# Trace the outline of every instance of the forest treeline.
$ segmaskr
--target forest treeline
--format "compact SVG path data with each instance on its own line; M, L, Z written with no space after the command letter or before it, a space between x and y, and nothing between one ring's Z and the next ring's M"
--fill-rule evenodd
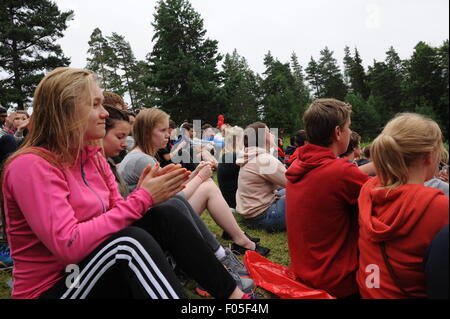
M155 9L153 22L151 50L143 60L136 59L129 42L119 33L104 34L100 28L94 29L88 41L89 45L86 67L96 72L103 88L128 98L132 109L147 107L160 107L170 114L175 121L201 119L214 125L218 114L224 114L227 123L243 126L258 120L289 133L302 128L301 118L305 109L314 98L333 97L350 103L353 107L352 129L360 133L364 140L370 140L377 135L385 123L395 114L401 112L417 112L431 117L439 123L447 140L449 129L448 38L439 47L432 46L423 41L417 43L409 59L401 59L394 47L387 48L384 61L371 61L366 69L357 48L345 47L342 64L334 56L334 52L327 47L320 51L320 56L306 61L300 61L294 51L289 61L281 61L269 51L264 58L265 72L259 74L251 70L245 58L236 51L223 54L218 51L218 41L209 38L201 17L187 0L160 0ZM69 21L76 18L72 11L61 12L51 0L28 0L22 1L2 0L5 10L0 10L0 101L3 106L22 109L30 105L35 88L45 73L56 67L70 65L70 60L55 41L62 37Z

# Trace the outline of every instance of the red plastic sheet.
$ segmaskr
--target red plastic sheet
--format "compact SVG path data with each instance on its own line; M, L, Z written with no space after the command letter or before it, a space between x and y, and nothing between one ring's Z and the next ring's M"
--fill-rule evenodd
M244 263L256 285L269 291L283 299L336 299L325 291L311 288L302 283L297 280L295 274L288 268L282 265L277 264L265 258L253 251L247 250L244 259Z

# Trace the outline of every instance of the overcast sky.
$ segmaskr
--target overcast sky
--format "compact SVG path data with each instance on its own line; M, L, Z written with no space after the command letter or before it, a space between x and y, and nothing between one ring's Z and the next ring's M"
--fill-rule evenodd
M251 68L258 73L264 72L263 57L269 51L282 62L288 62L292 52L296 52L302 66L305 68L311 57L318 58L320 50L327 46L335 53L335 57L342 64L344 46L358 47L365 66L373 64L373 60L384 60L386 52L390 46L394 47L402 58L410 58L415 45L422 40L434 46L441 45L444 40L449 38L449 0L190 0L193 7L203 18L208 37L219 42L219 52L225 54L237 49L238 53L246 58ZM122 35L129 41L137 59L142 59L153 49L151 40L154 31L151 25L157 0L55 0L61 10L74 10L75 16L65 33L65 37L59 41L65 54L71 58L72 67L85 67L89 38L94 28L99 27L105 36L115 32Z

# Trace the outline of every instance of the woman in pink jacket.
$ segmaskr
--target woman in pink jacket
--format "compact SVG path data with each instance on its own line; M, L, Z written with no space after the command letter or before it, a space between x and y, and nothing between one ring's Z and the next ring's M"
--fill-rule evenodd
M35 91L30 131L22 147L6 162L2 179L6 231L14 264L13 298L147 298L163 299L170 298L185 298L184 290L166 259L163 250L170 252L182 269L217 298L240 298L244 296L234 281L187 219L174 210L149 208L173 196L183 188L182 184L189 176L187 171L174 164L163 169L149 167L143 172L136 190L125 200L120 196L115 179L104 157L99 152L101 148L89 145L105 136L105 120L109 115L103 107L103 96L92 72L69 68L59 68L46 75Z

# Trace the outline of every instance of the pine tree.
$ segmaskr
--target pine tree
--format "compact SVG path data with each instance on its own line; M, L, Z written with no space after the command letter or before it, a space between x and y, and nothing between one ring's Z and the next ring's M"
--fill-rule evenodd
M367 82L367 76L365 72L364 68L362 64L362 60L357 49L355 47L354 56L353 58L350 54L349 47L345 47L345 52L344 63L345 69L344 73L345 77L345 81L348 87L350 92L360 94L365 100L369 97L370 93L370 89Z
M307 78L311 85L315 89L315 98L335 98L340 100L344 99L347 92L347 88L344 82L343 76L338 65L336 60L333 56L333 52L326 47L320 53L321 56L318 63L312 58L306 70L308 75Z
M232 55L226 54L223 66L223 89L225 92L226 101L223 113L227 122L244 127L251 123L259 120L259 114L258 109L261 102L261 97L259 85L260 79L249 67L245 58L241 57L235 49Z
M63 32L67 27L67 21L73 17L73 11L61 12L54 2L46 0L25 0L21 1L9 0L3 0L0 11L0 72L6 74L6 78L0 80L0 101L5 106L11 106L16 104L18 109L24 109L30 100L37 85L43 77L45 73L57 67L69 65L70 59L65 56L56 41L63 36Z
M111 60L113 60L112 56L113 52L112 48L109 45L107 39L103 35L102 31L98 28L95 28L92 33L90 37L89 43L89 48L87 52L90 55L87 59L87 64L86 68L95 72L99 78L101 87L107 91L112 91L113 85L110 85L112 78L112 72L110 68Z
M156 95L156 90L151 87L152 83L151 73L150 72L150 67L146 61L137 61L132 70L131 76L133 80L134 102L132 105L132 109L137 110L146 107L150 107L154 106L158 104Z
M441 76L442 80L443 93L440 100L439 105L436 111L439 116L441 125L443 129L444 138L448 141L449 137L450 130L449 125L449 43L448 38L438 49L438 62Z
M348 93L345 99L346 102L352 105L352 120L351 129L361 135L363 141L369 141L375 138L380 132L381 123L380 122L380 116L375 107L373 100L366 101L359 93Z
M264 121L270 128L278 128L281 133L285 131L294 131L296 122L292 120L300 117L300 106L295 93L296 89L296 85L294 77L291 72L289 63L282 63L276 59L273 58L269 51L264 60L266 68L264 73L265 77L262 83L262 88L264 95L263 101L264 109Z
M378 101L377 108L378 111L381 116L381 122L385 123L388 121L397 113L405 111L412 111L412 109L402 107L404 94L403 89L404 78L403 63L392 46L386 53L386 57L385 61L381 62L374 61L373 65L368 68L368 81L372 96Z
M217 116L221 111L224 99L219 87L221 83L221 76L216 65L221 61L222 57L218 52L217 41L205 39L206 31L203 25L203 20L187 0L160 0L157 6L153 25L155 29L153 52L148 57L151 73L150 83L156 90L158 104L173 117L175 121L202 119L213 124L216 120Z
M115 59L114 64L119 71L120 69L121 79L121 83L122 90L126 91L129 95L131 102L131 107L134 108L135 107L136 99L135 94L136 96L135 87L136 85L134 76L136 75L133 71L135 70L136 60L131 48L130 44L126 41L124 37L114 32L113 31L112 36L107 37L109 43L109 47L111 47L114 53L112 56Z
M313 90L313 96L316 98L320 97L323 93L321 92L323 91L321 75L319 72L319 67L317 63L312 56L311 59L306 69L306 78Z
M326 97L335 98L339 100L343 100L347 92L347 88L346 88L341 71L337 63L337 61L333 56L333 52L326 47L320 52L321 56L319 62L319 72L321 73L322 77L324 91L322 97Z
M294 52L291 56L291 69L295 84L295 89L294 93L296 97L299 108L300 117L295 119L295 129L297 130L301 128L303 124L301 119L303 114L311 99L310 95L310 91L308 87L305 82L305 77L302 66L300 64L297 56Z
M344 81L347 87L349 87L349 93L352 93L353 91L351 87L351 75L350 75L352 67L353 67L354 61L351 55L350 48L347 46L345 46L344 51L344 56L343 60L344 64Z
M448 68L448 63L445 67L445 55L441 54L439 49L430 46L423 42L419 42L414 49L413 55L406 63L406 79L404 84L405 94L405 98L404 103L405 107L414 107L416 111L427 111L426 115L433 117L441 124L445 135L448 133L448 100L444 102L443 97L448 96L448 77L445 79L445 73ZM447 62L448 60L448 52L447 55Z

